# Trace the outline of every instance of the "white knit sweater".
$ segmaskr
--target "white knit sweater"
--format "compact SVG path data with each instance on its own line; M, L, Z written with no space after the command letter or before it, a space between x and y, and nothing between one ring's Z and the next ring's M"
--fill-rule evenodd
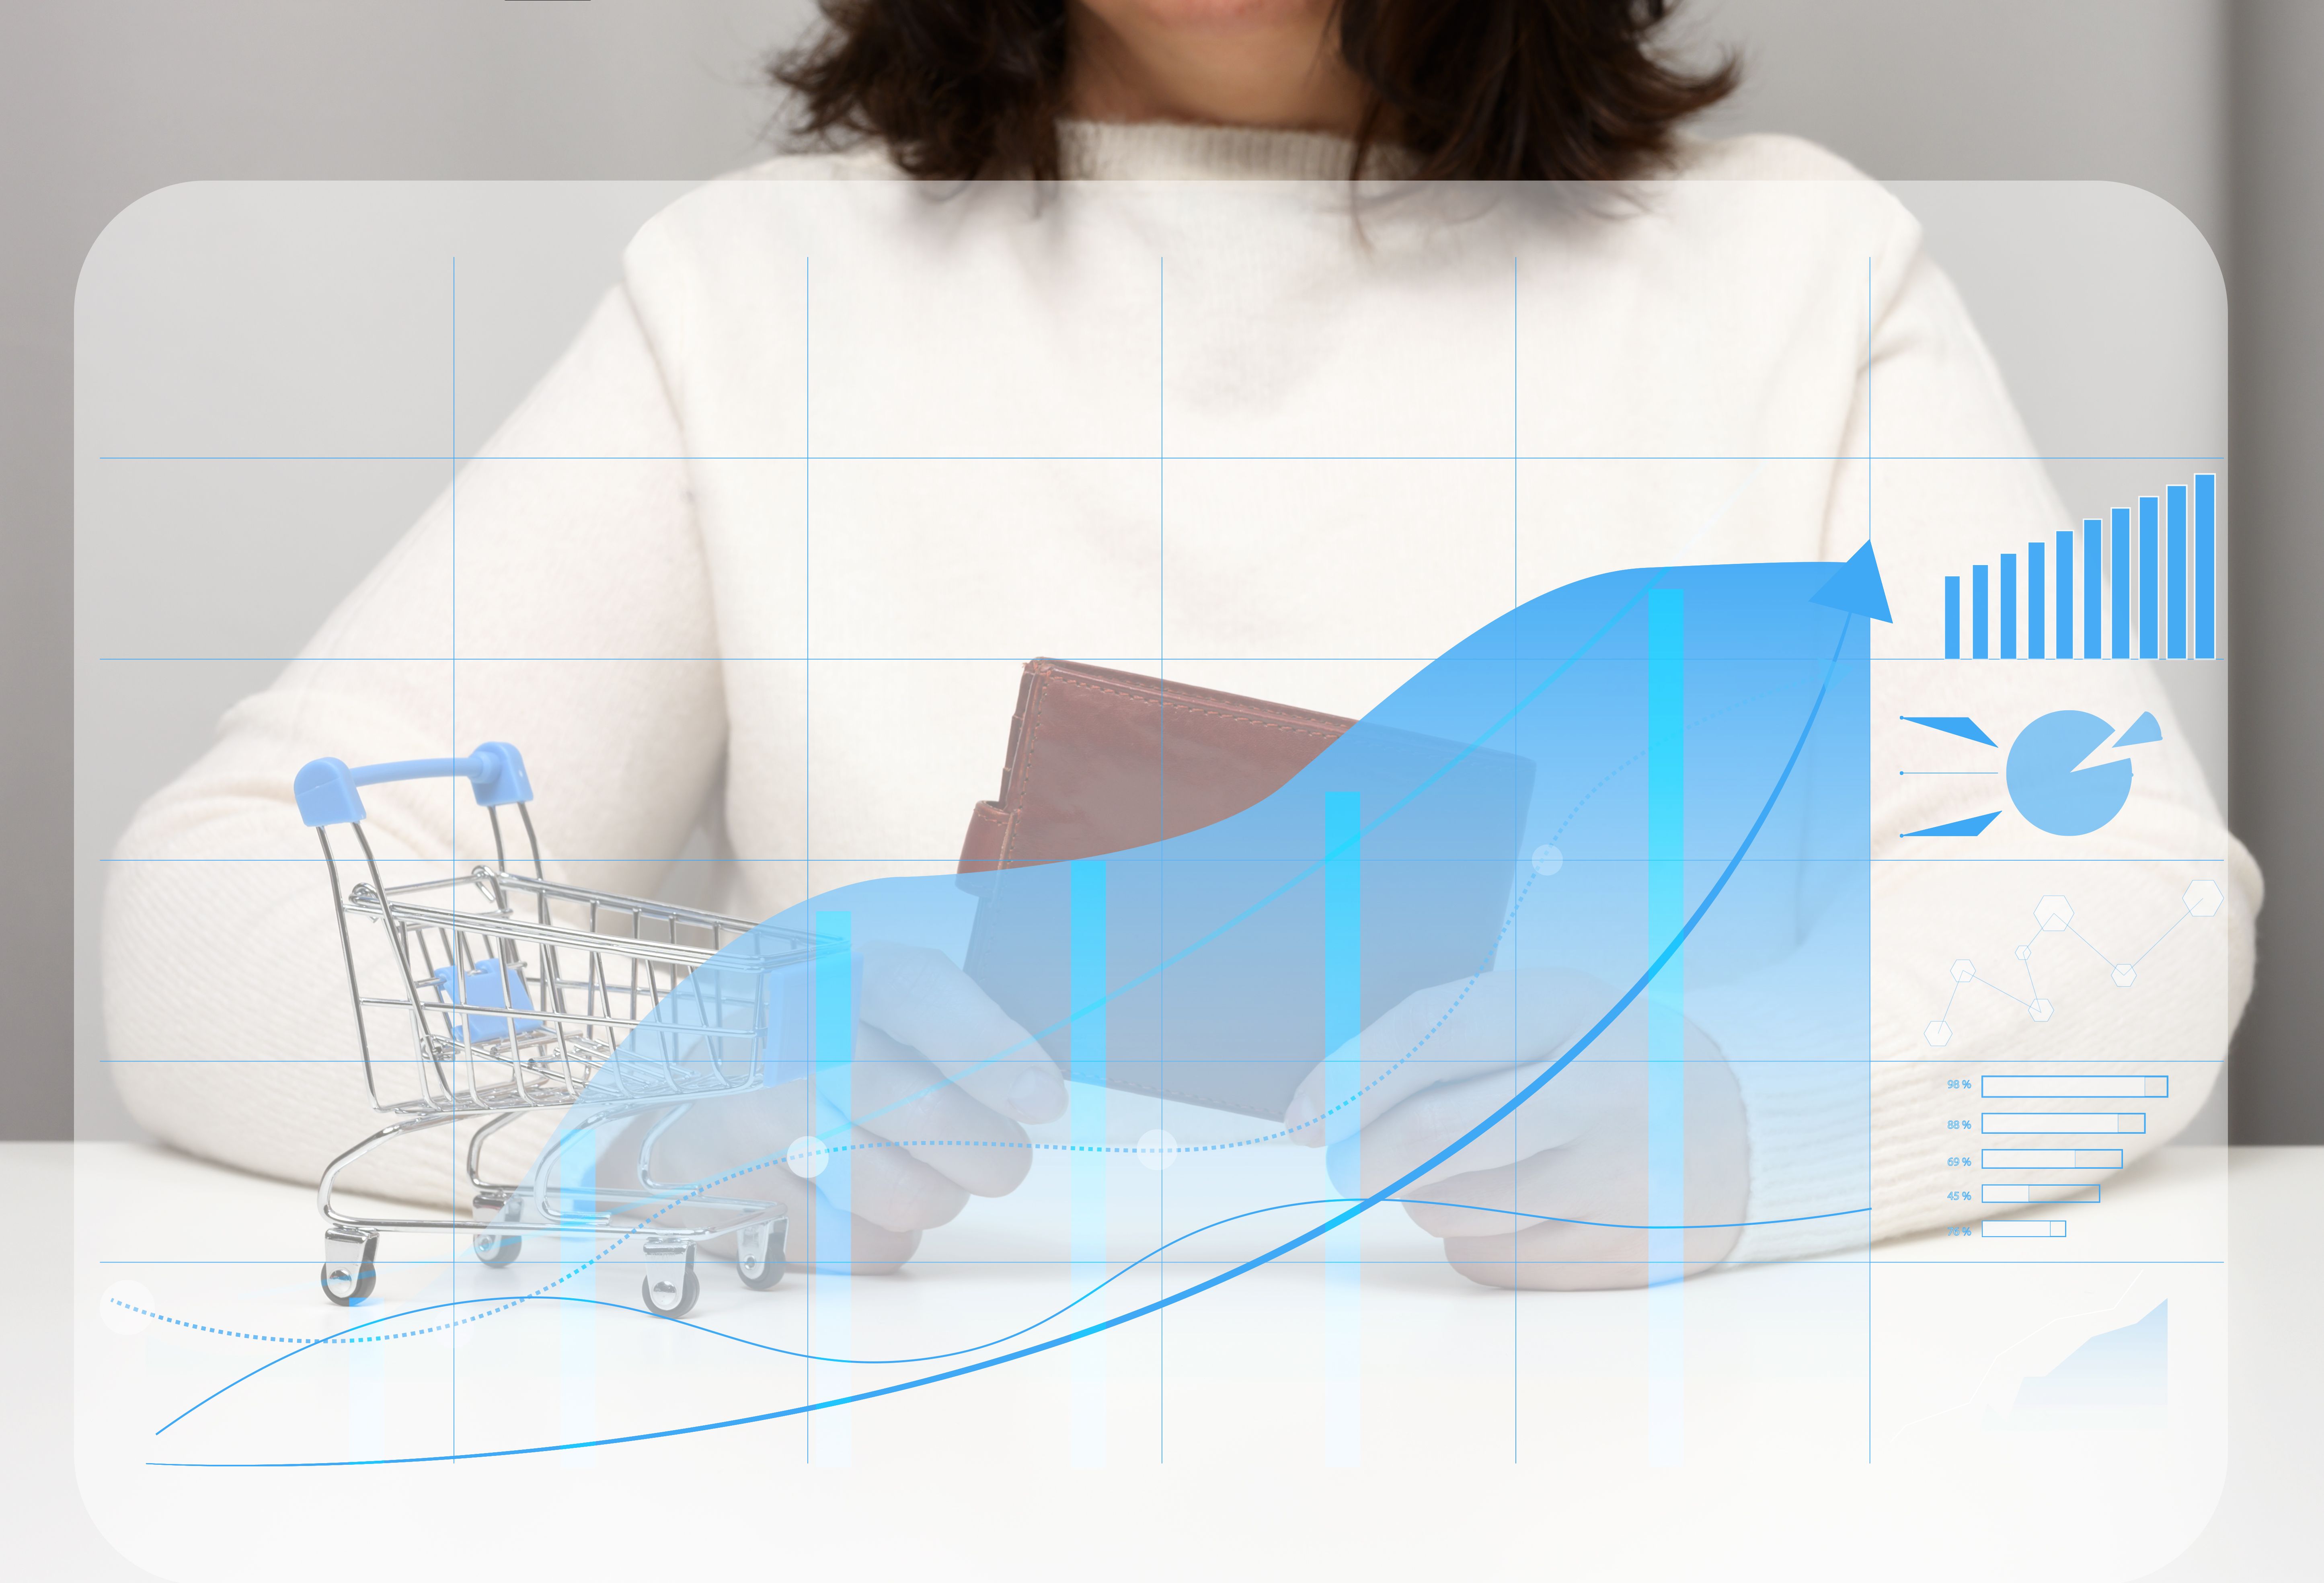
M949 869L971 802L991 792L1022 658L1072 654L1353 716L1514 601L1594 573L1655 562L1844 559L1873 527L1899 621L1874 632L1876 655L1941 653L1927 591L1947 572L2068 523L2038 460L1895 464L1865 476L1867 333L1885 456L2025 458L2032 449L1986 353L1904 210L1831 155L1787 138L1694 143L1639 203L1501 207L1421 241L1388 215L1360 242L1335 192L1348 145L1311 134L1066 125L1069 173L1113 179L1315 178L1305 199L1185 197L1133 181L1049 196L987 190L942 199L901 181L764 184L897 174L878 153L780 159L694 195L641 232L614 289L560 363L273 685L230 711L210 752L146 805L118 846L104 934L113 1074L134 1114L160 1138L211 1159L300 1180L376 1124L349 1065L341 967L320 878L312 854L288 793L303 761L434 756L502 737L525 749L558 874L579 884L650 893L699 825L715 831L724 910L760 918L837 884ZM1933 863L1895 835L1962 815L1958 782L1895 774L1941 753L1899 714L1973 715L2001 737L2047 708L1987 666L1876 665L1872 1131L1779 1060L1820 1037L1778 983L1690 996L1690 1011L1738 1062L1750 1113L1754 1220L1738 1257L1789 1256L1969 1217L1945 1081L2046 1055L2173 1076L2134 1153L2159 1144L2201 1104L2247 992L2258 873L2227 831L2147 665L2076 666L2071 702L2121 725L2151 709L2164 729L2102 846L2072 847L2005 818L1975 851L2017 866ZM2227 892L2224 912L2181 930L2118 990L2100 960L2061 959L2047 1023L1990 995L1960 1003L1947 1050L1925 1042L1957 957L2005 967L2041 893L2071 883L2079 920L2120 959L2199 877ZM478 811L438 785L368 791L373 841L391 856L490 854ZM454 1179L449 1143L376 1155L350 1185L443 1202ZM1433 457L1404 466L1290 460L1157 467L1165 455ZM221 925L190 935L173 924L195 905ZM538 1127L510 1137L504 1170L538 1144ZM2052 864L2096 851L2149 863ZM1167 300L1166 396L1154 363ZM1871 1217L1795 1220L1866 1203Z

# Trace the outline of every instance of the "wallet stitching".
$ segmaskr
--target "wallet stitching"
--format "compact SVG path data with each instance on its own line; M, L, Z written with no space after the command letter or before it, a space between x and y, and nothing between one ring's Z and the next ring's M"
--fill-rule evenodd
M1009 827L1002 844L999 866L1006 867L1013 854L1016 817L1022 808L1025 790L1030 783L1033 767L1038 757L1042 739L1042 719L1047 699L1047 686L1038 684L1033 690L1033 713L1028 724L1022 763L1011 767L1008 812ZM1055 672L1036 673L1045 680Z
M1247 710L1204 706L1172 698L1166 692L1152 694L1053 671L1048 676L1057 683L1110 693L1140 701L1157 701L1161 707L1188 710L1218 717L1244 719L1268 728L1297 732L1304 735L1324 736L1335 739L1345 733L1346 725L1336 728L1276 718Z
M1011 774L1007 812L1010 823L995 866L1006 866L1013 855L1016 816L1021 810L1026 789L1029 786L1042 741L1042 725L1049 683L1076 687L1139 701L1157 701L1161 707L1188 710L1215 717L1242 719L1264 727L1337 741L1349 727L1332 727L1277 719L1243 710L1208 707L1170 698L1166 690L1157 696L1051 669L1040 673L1045 685L1035 688L1034 706L1022 760Z

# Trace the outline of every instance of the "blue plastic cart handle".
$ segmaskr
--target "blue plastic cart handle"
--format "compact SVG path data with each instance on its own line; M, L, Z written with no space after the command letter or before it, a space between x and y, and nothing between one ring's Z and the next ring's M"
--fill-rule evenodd
M293 791L303 822L309 827L360 822L367 816L357 787L392 782L456 776L469 779L477 805L490 808L531 801L532 792L521 754L512 744L487 741L466 757L401 761L352 768L340 759L327 757L309 762L294 777Z

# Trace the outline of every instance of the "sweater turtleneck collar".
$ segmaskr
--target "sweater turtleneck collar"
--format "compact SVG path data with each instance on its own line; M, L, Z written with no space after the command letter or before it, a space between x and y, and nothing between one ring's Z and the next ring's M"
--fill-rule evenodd
M1345 180L1354 150L1351 140L1327 133L1263 128L1166 124L1122 124L1062 118L1057 123L1063 173L1069 179L1158 180ZM1392 178L1404 162L1398 150L1376 150L1368 162L1367 175Z

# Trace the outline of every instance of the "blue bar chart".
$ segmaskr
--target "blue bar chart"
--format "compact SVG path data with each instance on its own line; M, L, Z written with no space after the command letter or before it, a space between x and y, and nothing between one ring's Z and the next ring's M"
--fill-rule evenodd
M1944 658L2212 660L2218 658L2218 475L2207 472L2098 516L2082 518L2079 538L2072 529L2059 530L2051 543L2036 540L1942 579Z
M1944 657L1969 658L2211 660L2217 658L2217 475L2198 472L2191 480L2081 522L2079 543L2072 529L2058 531L2051 543L2036 540L1942 579Z

